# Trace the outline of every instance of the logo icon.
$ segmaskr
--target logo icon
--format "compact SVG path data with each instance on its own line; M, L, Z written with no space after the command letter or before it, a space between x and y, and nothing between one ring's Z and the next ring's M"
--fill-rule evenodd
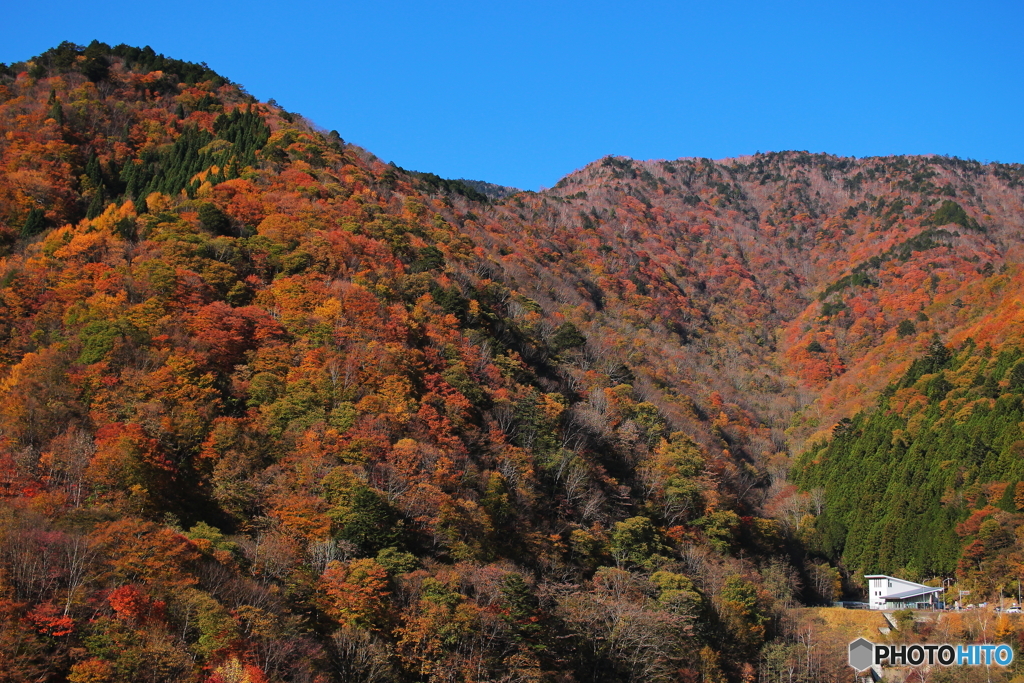
M864 638L859 638L849 644L849 650L848 659L849 665L857 671L861 671L870 668L874 662L874 644Z

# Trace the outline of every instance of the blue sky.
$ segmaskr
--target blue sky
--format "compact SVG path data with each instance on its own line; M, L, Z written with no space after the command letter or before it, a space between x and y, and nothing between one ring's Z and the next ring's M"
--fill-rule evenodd
M551 186L562 176L610 153L638 158L725 157L788 149L858 156L894 154L947 154L987 161L1024 162L1023 2L1018 1L930 2L754 2L723 0L626 3L600 2L419 2L388 0L361 2L220 2L121 0L93 3L50 0L46 4L9 3L0 26L0 62L25 60L64 40L148 45L170 57L206 63L262 100L274 97L281 105L406 168L533 189Z

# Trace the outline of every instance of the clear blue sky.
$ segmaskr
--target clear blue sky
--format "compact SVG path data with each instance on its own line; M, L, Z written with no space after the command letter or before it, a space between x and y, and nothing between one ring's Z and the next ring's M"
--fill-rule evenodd
M406 168L533 189L552 185L562 176L609 153L639 158L728 157L772 150L797 149L854 156L936 153L993 161L1024 162L1024 2L1017 0L854 2L690 1L642 2L629 9L623 2L415 2L404 0L249 2L114 0L99 2L51 0L45 3L9 2L0 25L0 62L25 60L64 40L148 45L170 57L206 63L262 100L274 97L281 105Z

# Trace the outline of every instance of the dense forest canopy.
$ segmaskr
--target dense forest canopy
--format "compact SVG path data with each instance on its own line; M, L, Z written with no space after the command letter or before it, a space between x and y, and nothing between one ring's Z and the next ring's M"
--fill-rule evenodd
M539 194L401 169L244 90L209 69L134 47L66 43L0 73L0 681L679 681L768 680L797 650L792 608L856 595L864 571L902 572L921 580L951 575L981 591L1001 591L1000 578L1018 571L1023 527L1021 306L1024 167L937 157L842 158L789 151L729 160L640 161L606 156ZM802 658L804 680L846 680L845 660L833 654Z

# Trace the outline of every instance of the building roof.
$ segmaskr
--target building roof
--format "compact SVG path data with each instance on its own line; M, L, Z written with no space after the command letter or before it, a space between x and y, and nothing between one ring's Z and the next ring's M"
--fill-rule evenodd
M889 601L903 600L908 598L940 592L944 589L936 587L919 586L921 587L886 596L884 596L884 600Z
M886 575L865 575L865 579L890 579L919 588L926 589L930 589L931 587L908 580Z

